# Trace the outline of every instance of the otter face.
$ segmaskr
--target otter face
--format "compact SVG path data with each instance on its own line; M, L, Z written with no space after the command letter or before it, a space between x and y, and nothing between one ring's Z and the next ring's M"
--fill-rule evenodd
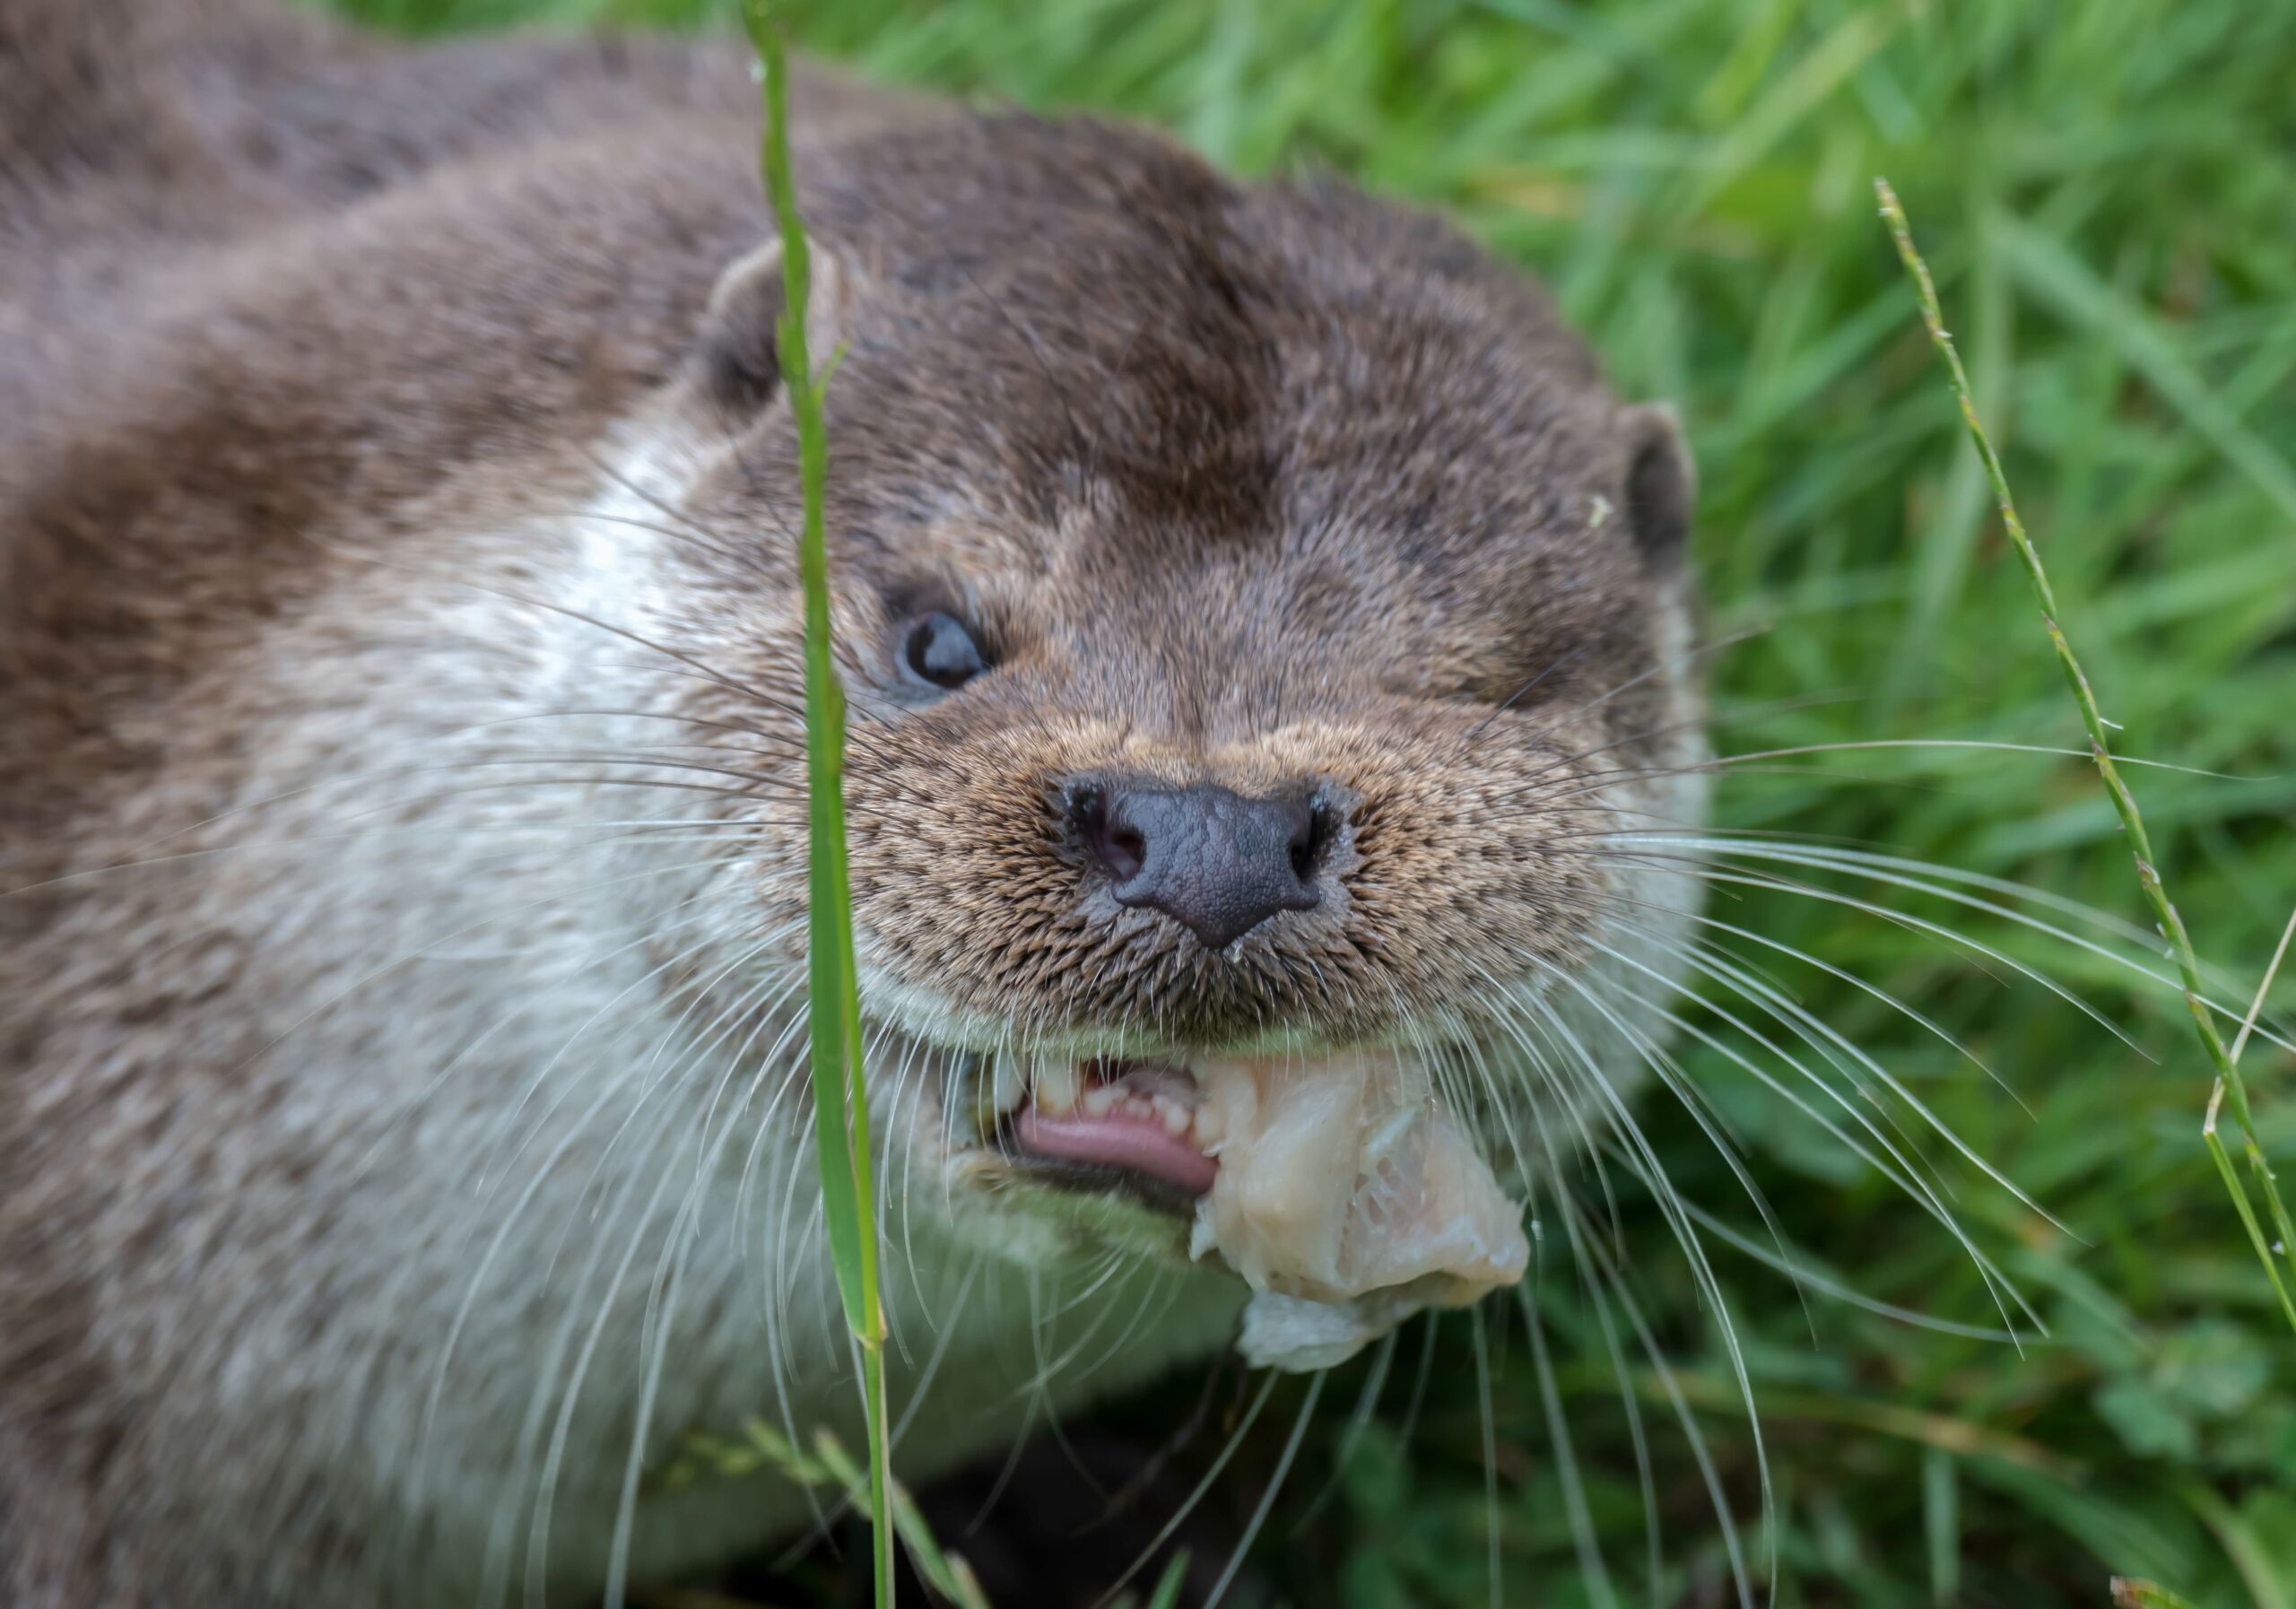
M1541 294L1447 229L1334 187L1239 187L1151 135L1016 117L898 134L826 166L806 206L829 261L815 287L816 354L844 349L829 390L831 560L839 662L852 710L847 782L863 1002L899 1144L943 1170L952 1201L1175 1249L1174 1220L1215 1170L1198 1073L1213 1057L1282 1055L1305 1071L1343 1050L1384 1046L1415 1059L1483 1131L1501 1168L1533 1154L1529 1129L1598 1099L1662 1034L1647 998L1694 900L1689 878L1619 852L1619 832L1694 826L1703 802L1683 555L1691 496L1685 458L1665 413L1618 404ZM716 580L703 650L739 689L697 682L690 704L718 731L792 725L799 658L793 548L798 494L789 419L772 396L770 327L781 291L770 253L720 286L693 392L723 445L683 509L709 535L681 561ZM803 798L787 740L770 746L784 779L739 806L780 853L803 855ZM748 889L760 933L803 917L803 880L777 874Z

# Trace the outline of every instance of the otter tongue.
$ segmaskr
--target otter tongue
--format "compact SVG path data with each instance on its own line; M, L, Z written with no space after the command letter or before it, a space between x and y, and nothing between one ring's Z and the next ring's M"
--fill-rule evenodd
M1381 1329L1422 1307L1462 1305L1523 1277L1529 1257L1518 1207L1506 1197L1479 1150L1442 1106L1421 1066L1379 1051L1361 1051L1318 1060L1255 1058L1213 1062L1196 1071L1222 1135L1217 1175L1198 1205L1192 1250L1199 1257L1214 1248L1257 1291L1335 1305L1383 1294L1359 1312L1378 1311Z
M1123 1168L1175 1185L1192 1195L1200 1195L1212 1186L1218 1166L1185 1135L1174 1135L1161 1122L1123 1108L1098 1115L1079 1109L1055 1116L1030 1105L1015 1118L1015 1136L1023 1150L1039 1156Z

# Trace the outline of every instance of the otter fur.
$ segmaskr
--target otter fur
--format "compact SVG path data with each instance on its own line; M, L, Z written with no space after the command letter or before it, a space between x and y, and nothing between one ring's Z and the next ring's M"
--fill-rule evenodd
M650 1475L690 1434L750 1416L856 1437L857 1406L813 1176L804 1080L804 826L795 444L771 361L779 290L747 57L728 41L518 38L414 48L239 0L0 0L0 1600L15 1609L585 1601L706 1568L809 1522L809 1499L768 1474L666 1492ZM1241 185L1152 132L904 100L813 75L796 101L799 196L822 253L814 351L843 352L828 390L835 644L853 714L847 786L903 1474L922 1474L1230 1342L1244 1287L1185 1253L1185 1224L1133 1191L1029 1170L972 1124L989 1086L1051 1062L1399 1044L1450 1058L1503 1167L1628 1083L1660 1024L1588 981L1652 969L1695 907L1692 878L1603 849L1619 827L1696 822L1702 800L1685 559L1690 474L1668 414L1617 400L1540 291L1445 225L1327 180ZM1314 798L1313 897L1222 942L1123 891L1076 813L1111 778L1156 795ZM1535 1003L1602 1079L1535 1075L1522 1022Z

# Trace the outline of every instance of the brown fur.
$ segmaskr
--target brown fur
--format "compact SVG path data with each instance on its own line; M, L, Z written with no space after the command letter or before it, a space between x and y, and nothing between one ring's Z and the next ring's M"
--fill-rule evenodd
M500 537L595 494L602 437L633 417L679 424L727 448L664 524L674 531L676 667L660 696L713 765L752 775L704 808L752 825L770 868L797 852L794 454L768 378L773 274L719 277L765 235L745 63L722 45L526 39L410 50L227 0L0 0L0 1592L10 1605L149 1607L367 1580L386 1502L356 1467L363 1440L282 1454L283 1509L260 1548L203 1509L202 1461L239 1457L231 1408L203 1370L240 1335L324 1361L374 1295L330 1274L371 1134L326 1131L326 1071L267 1055L366 961L326 946L325 865L263 873L222 855L167 877L105 871L158 853L229 847L255 776L343 777L361 765L363 688L448 648L430 599L463 581L516 596L555 561ZM1587 838L1610 821L1589 781L1694 755L1663 622L1678 610L1687 486L1670 425L1616 403L1541 294L1444 227L1326 183L1243 187L1156 136L1102 124L912 108L815 80L800 98L800 182L836 279L819 317L847 351L830 393L839 643L853 702L853 870L872 1013L910 1040L1223 1046L1277 1030L1312 1040L1477 1032L1493 981L1574 967L1613 886ZM1323 785L1341 804L1333 897L1211 954L1156 913L1117 908L1065 834L1063 788L1109 770L1237 786ZM975 623L994 670L947 698L919 698L891 665L900 621L932 606ZM803 912L797 880L770 871L740 885L735 926L762 935ZM317 1415L359 1388L316 1365L278 1390ZM699 962L665 975L664 995L733 987ZM343 618L399 621L386 653ZM286 731L335 735L280 760Z

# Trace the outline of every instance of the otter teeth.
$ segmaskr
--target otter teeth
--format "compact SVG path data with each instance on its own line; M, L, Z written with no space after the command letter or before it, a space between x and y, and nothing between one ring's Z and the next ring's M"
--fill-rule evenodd
M1049 1115L1065 1115L1074 1110L1078 1102L1082 1083L1081 1073L1074 1064L1065 1061L1049 1061L1039 1065L1035 1083L1036 1102L1039 1109Z
M992 1097L1000 1114L1031 1096L1037 1110L1049 1116L1082 1115L1095 1118L1118 1118L1156 1125L1176 1137L1192 1137L1207 1145L1220 1138L1221 1118L1197 1099L1192 1080L1183 1069L1152 1065L1084 1063L1044 1058L1030 1065L1026 1092L1009 1086L1002 1067Z
M1225 1138L1225 1120L1222 1108L1218 1102L1205 1101L1196 1105L1192 1113L1193 1135L1199 1147L1208 1155L1216 1154Z
M1172 1137L1187 1140L1206 1156L1217 1156L1225 1141L1226 1116L1219 1104L1204 1100L1190 1070L1179 1064L1080 1061L1047 1057L995 1059L984 1123L1000 1122L1026 1103L1046 1117L1114 1119L1155 1125Z
M995 1058L990 1091L990 1100L993 1110L999 1115L1016 1110L1028 1093L1028 1081L1025 1072L1016 1059L1009 1057L998 1057Z

